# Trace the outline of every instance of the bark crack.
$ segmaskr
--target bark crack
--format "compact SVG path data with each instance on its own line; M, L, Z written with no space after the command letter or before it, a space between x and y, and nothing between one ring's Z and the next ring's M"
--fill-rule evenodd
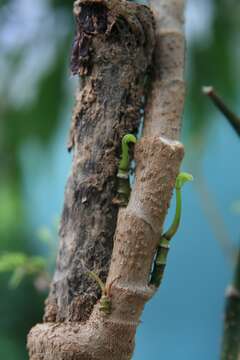
M69 148L73 150L73 160L72 171L66 187L65 200L60 230L60 246L56 269L49 296L46 302L45 321L85 321L89 318L94 305L101 295L99 288L86 273L87 269L96 272L104 282L106 281L113 247L113 239L117 221L118 207L113 200L116 196L117 188L116 176L120 154L121 140L126 133L136 133L140 119L140 110L143 106L142 100L145 93L145 80L151 61L154 45L154 29L151 11L146 6L123 2L97 1L76 1L74 8L76 20L76 33L71 62L72 72L82 76L82 86L77 92L75 109L73 114Z
M64 210L60 237L61 241L56 272L46 310L46 318L49 322L35 326L31 331L28 338L28 346L31 360L130 360L134 350L135 333L145 304L154 293L155 288L149 285L149 279L152 263L184 152L183 147L178 141L179 134L184 96L183 69L184 59L183 13L184 9L184 0L151 0L156 26L156 45L154 60L153 82L148 94L143 137L135 148L136 170L136 178L127 208L112 213L112 200L116 190L115 181L119 157L120 139L128 132L134 132L138 125L139 114L147 69L151 63L154 40L153 22L151 12L144 6L127 2L97 0L93 1L106 7L107 31L100 30L97 10L87 25L91 29L89 51L90 64L83 82L83 88L78 92L76 108L73 117L71 137L73 150L73 168L66 190ZM80 260L95 259L94 265L90 261L86 265L97 272L102 266L105 281L107 275L106 288L111 285L111 313L107 315L101 312L100 301L96 303L96 292L92 283L83 280L83 269ZM75 68L78 73L85 64L81 57L84 51L74 50L80 66ZM101 189L98 196L91 191L85 195L88 182ZM91 1L77 0L74 14L79 15L83 4ZM63 271L72 282L62 281L60 276ZM108 193L101 185L108 184ZM104 252L99 251L99 243L103 246ZM106 197L104 206L101 202L102 196ZM171 29L169 38L165 33ZM81 194L74 198L75 191ZM83 322L87 312L87 322ZM114 225L109 233L109 226ZM85 187L82 195L83 182ZM109 152L106 158L106 148Z

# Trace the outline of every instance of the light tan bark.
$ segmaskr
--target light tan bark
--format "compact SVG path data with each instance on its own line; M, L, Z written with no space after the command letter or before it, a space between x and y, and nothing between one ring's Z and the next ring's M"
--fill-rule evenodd
M145 303L153 296L155 289L149 286L149 279L153 258L167 212L172 193L183 155L183 146L178 142L184 98L184 84L183 80L184 58L184 48L183 21L184 1L162 0L153 0L151 5L156 21L157 43L154 62L154 71L152 89L149 95L145 118L144 135L135 148L135 158L137 163L136 178L128 206L119 211L113 250L107 284L113 283L111 291L112 311L110 315L104 315L99 309L99 303L96 304L89 319L85 324L73 323L46 323L35 326L31 331L28 338L28 346L31 360L108 360L130 360L134 350L134 340L136 331Z

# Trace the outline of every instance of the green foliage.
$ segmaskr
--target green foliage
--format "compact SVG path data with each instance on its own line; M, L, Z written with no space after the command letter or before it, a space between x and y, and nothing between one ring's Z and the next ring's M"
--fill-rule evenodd
M42 280L42 283L48 283L51 275L51 271L53 267L53 263L55 259L56 249L56 245L57 229L59 222L58 218L54 223L52 228L50 228L45 226L40 228L37 232L37 235L40 241L45 245L47 245L47 252L48 256L45 257L41 256L29 256L22 252L7 252L0 255L0 273L11 273L9 284L10 288L15 288L20 285L24 278L28 276L32 276L35 280L37 279ZM37 289L41 291L42 287L38 286L39 282L35 282ZM47 286L48 284L42 288L45 290Z
M32 4L19 0L0 0L0 34L1 50L0 73L0 234L0 297L1 301L0 316L0 359L10 360L21 359L27 359L26 346L26 337L29 330L34 324L41 321L46 288L49 282L49 274L52 270L55 256L56 238L55 229L44 230L39 231L41 236L36 236L35 229L42 223L32 224L26 213L27 202L24 186L26 178L25 170L21 156L23 147L27 144L40 145L46 147L53 142L65 109L65 105L73 101L73 93L69 85L73 82L69 79L68 63L73 32L72 9L73 2L66 0L37 1ZM37 12L40 8L45 10L44 16L40 17ZM71 119L70 110L65 118L66 125ZM49 61L46 55L50 48L51 54ZM14 292L8 285L14 286ZM28 13L31 17L25 18ZM20 103L18 97L23 99ZM39 253L40 257L34 255Z
M12 224L18 222L21 218L21 200L18 193L16 189L12 188L11 188L4 182L2 185L0 181L0 220L1 218L0 227L0 234L4 234L8 235L9 229L11 229ZM20 222L17 224L20 225Z
M46 260L42 257L38 256L30 257L22 253L7 253L0 256L0 273L8 272L12 273L9 283L11 288L16 288L21 282L25 276L37 276L45 271L47 265Z

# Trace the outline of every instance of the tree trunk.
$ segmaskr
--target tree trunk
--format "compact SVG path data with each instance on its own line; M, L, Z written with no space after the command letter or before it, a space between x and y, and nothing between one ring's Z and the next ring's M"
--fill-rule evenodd
M74 7L77 29L72 58L72 71L83 76L81 89L77 94L77 102L73 117L69 147L74 150L72 172L67 184L60 231L60 246L55 273L45 311L45 323L34 327L28 337L30 360L71 360L76 359L87 360L126 360L132 357L136 329L145 303L155 293L155 287L148 285L152 263L183 155L183 146L178 142L184 97L183 71L184 67L184 38L182 29L184 0L162 0L151 3L156 25L155 32L152 13L147 6L126 2L97 0L93 1L77 0ZM145 111L145 120L143 136L135 148L134 157L137 163L135 180L128 206L119 208L115 199L117 192L117 172L120 155L120 146L123 135L137 131L146 93L146 82L153 57L151 86ZM99 289L86 273L88 269L95 272L106 284L107 294L111 300L111 310L108 315L102 311ZM155 53L152 57L155 42Z

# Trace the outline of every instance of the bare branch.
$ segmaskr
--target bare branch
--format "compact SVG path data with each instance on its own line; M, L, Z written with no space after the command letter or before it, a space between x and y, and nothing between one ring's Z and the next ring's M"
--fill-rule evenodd
M137 327L145 304L155 292L155 287L149 285L150 274L152 264L175 183L183 156L183 146L178 141L180 132L184 95L183 71L184 67L184 47L183 20L184 1L167 0L159 0L159 4L154 0L151 5L156 21L157 44L154 60L154 70L152 88L148 97L145 120L144 133L142 138L135 148L135 157L137 165L135 183L133 187L128 206L119 210L113 249L107 281L106 288L111 287L112 312L108 315L101 312L99 301L94 307L90 317L85 324L71 322L55 323L47 323L34 327L29 334L28 344L31 360L130 360L134 349L134 340ZM133 14L125 14L125 20L130 22L128 26L136 26L137 22L133 23ZM147 12L142 18L138 18L138 22L144 24ZM142 26L146 37L149 31L148 27ZM134 4L138 9L142 6Z
M217 94L214 90L214 88L210 86L206 86L204 87L203 88L203 93L209 97L215 105L226 118L234 129L236 133L240 136L240 119L236 114L232 112L225 102Z

